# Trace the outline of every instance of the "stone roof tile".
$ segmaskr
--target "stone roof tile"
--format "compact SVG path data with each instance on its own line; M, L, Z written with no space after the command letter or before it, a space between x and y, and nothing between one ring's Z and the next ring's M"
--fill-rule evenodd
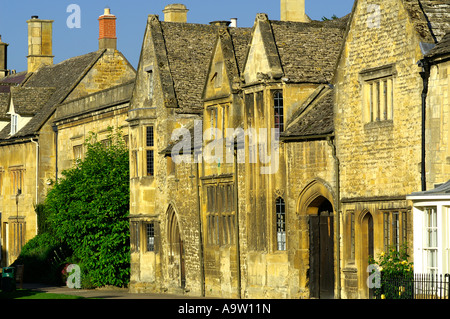
M284 132L280 135L281 139L291 137L305 137L323 135L332 134L334 131L333 105L334 101L334 91L326 86L320 88L318 93L311 101L307 101L304 106L301 107L302 112L298 115L294 115L294 119Z
M55 91L49 96L45 94L46 101L27 124L13 136L14 139L36 134L42 126L49 118L54 111L57 104L62 102L68 95L76 84L87 71L99 58L103 54L104 50L99 50L84 55L71 58L54 65L46 66L31 74L22 85L22 88L40 88L44 91L50 88ZM0 143L2 139L10 139L10 125L8 124L0 133Z
M342 19L327 21L313 21L309 23L292 22L284 21L271 21L274 37L283 69L284 75L289 81L296 82L328 83L334 74L334 70L344 36L347 19Z

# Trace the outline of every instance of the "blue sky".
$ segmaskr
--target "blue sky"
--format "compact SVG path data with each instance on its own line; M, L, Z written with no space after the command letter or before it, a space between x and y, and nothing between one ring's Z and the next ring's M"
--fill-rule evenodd
M98 17L102 14L105 7L111 8L111 12L117 16L117 26L118 48L136 68L137 66L148 14L158 14L163 21L163 15L162 11L167 4L174 3L184 3L189 10L188 15L188 22L205 24L215 20L228 20L232 18L238 18L238 26L245 27L251 27L257 13L267 13L270 19L279 20L280 16L280 0L228 0L224 1L210 0L177 0L173 1L141 0L41 0L2 0L2 7L0 11L0 32L3 42L9 43L8 52L8 68L20 71L26 70L27 42L27 21L33 15L37 15L42 19L53 19L53 47L54 63L58 63L68 58L97 50L98 46ZM323 16L330 17L335 13L339 18L350 13L354 0L306 0L306 12L313 20L320 20ZM81 10L81 28L69 28L66 21L72 12L66 12L69 4L77 4Z

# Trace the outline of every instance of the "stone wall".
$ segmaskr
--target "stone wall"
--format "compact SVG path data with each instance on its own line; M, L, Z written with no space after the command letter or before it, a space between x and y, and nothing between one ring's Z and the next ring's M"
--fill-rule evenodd
M429 90L427 98L427 109L426 138L427 144L426 153L427 189L433 189L436 184L444 183L448 181L450 174L450 153L449 124L450 116L449 111L450 100L449 96L450 86L450 61L431 66L429 85Z
M374 248L372 253L377 256L384 250L383 213L407 212L407 220L401 231L410 246L412 245L412 216L409 203L405 201L405 196L421 189L421 103L422 81L417 63L422 57L417 34L401 0L387 1L358 1L354 13L342 51L335 78L336 88L335 121L335 132L340 163L340 189L342 205L345 253L343 262L344 280L343 297L368 297L368 289L366 284L368 251L367 222L373 219L373 232ZM381 115L379 120L370 120L370 106L376 105L374 94L370 98L370 83L376 83L380 79L387 79L392 82L392 90L387 84L388 100L380 100L380 106L392 105L393 111L385 117ZM354 247L354 259L350 258L349 250ZM350 217L354 214L354 224L350 225Z

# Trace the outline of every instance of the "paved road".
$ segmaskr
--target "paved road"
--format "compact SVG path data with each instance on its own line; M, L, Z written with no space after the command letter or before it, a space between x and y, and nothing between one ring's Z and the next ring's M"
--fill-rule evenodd
M29 289L34 291L38 291L50 293L60 294L73 295L89 298L116 299L205 299L200 297L194 297L183 295L157 294L155 293L141 293L137 294L129 292L127 288L103 288L90 290L82 289L71 289L67 287L60 287L50 286L38 284L30 284L24 283L23 286L24 289Z

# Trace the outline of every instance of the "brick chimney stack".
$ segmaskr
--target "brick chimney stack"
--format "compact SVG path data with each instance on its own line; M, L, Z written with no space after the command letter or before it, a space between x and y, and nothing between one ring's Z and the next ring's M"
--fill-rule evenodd
M0 78L4 77L8 75L7 64L7 48L8 44L3 42L2 43L1 34L0 36Z
M116 16L112 15L109 8L105 8L103 15L99 17L99 49L112 49L117 50L116 24Z
M28 64L28 72L33 72L44 66L53 64L52 45L52 28L53 20L43 20L36 16L32 16L30 20L27 21L28 27L28 54L27 58Z
M188 10L185 5L181 4L169 4L171 5L167 5L163 11L164 15L164 21L167 22L175 22L186 23L187 21L187 14Z
M287 21L302 22L307 23L311 21L306 14L305 5L305 0L281 0L280 21Z

